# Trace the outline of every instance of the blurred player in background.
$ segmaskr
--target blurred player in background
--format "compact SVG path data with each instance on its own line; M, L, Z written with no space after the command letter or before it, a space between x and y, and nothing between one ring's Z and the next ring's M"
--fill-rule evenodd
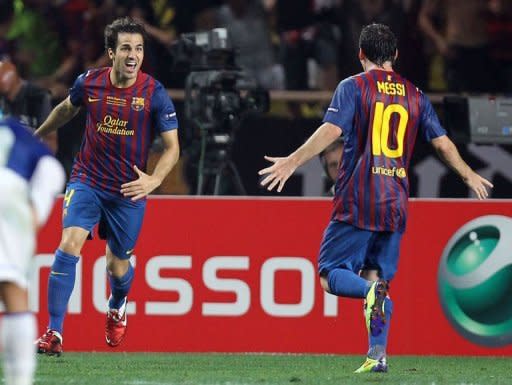
M327 146L324 150L320 152L319 156L326 175L326 186L324 195L329 196L334 196L334 189L338 174L342 156L343 150L343 139L340 137Z
M402 235L405 230L409 189L407 174L417 132L431 143L444 162L455 171L480 200L488 196L487 187L493 187L491 183L477 174L464 162L452 141L446 135L430 102L424 94L408 81L393 71L393 65L398 55L396 38L387 25L372 24L363 28L359 42L359 56L364 72L346 79L339 83L324 117L323 123L304 144L287 157L265 157L272 165L259 171L259 175L266 175L261 184L271 190L275 188L280 192L287 180L298 167L323 150L343 133L344 145L341 168L335 187L334 208L331 221L325 231L319 254L318 265L321 286L328 292L338 296L365 299L365 320L369 336L369 348L366 361L356 372L387 372L386 351L387 339L393 305L388 295L388 286L396 272ZM377 280L373 280L367 273L377 270Z
M57 193L61 192L65 182L65 174L61 165L53 156L48 148L33 137L31 132L17 120L10 118L0 120L0 298L5 308L2 318L0 331L3 350L4 377L6 385L27 385L32 384L36 363L33 344L36 334L36 318L29 310L27 287L27 273L30 261L35 249L37 229L44 224L53 206L54 198Z
M24 124L34 130L41 125L50 113L52 104L51 95L49 91L33 83L21 78L14 64L6 60L0 60L0 109L4 116L12 116L19 120ZM44 142L47 144L55 155L58 147L57 132L53 132L43 138Z
M63 229L62 236L49 277L48 294L49 326L45 334L37 341L38 352L50 355L61 355L63 322L68 302L74 286L76 265L86 239L92 237L93 229L97 224L100 237L106 240L107 270L111 291L108 307L105 334L106 343L112 347L119 345L124 338L127 323L126 316L127 297L135 273L130 260L141 227L146 203L145 197L158 187L177 161L179 156L176 113L172 102L162 84L140 70L144 55L144 43L145 33L143 25L129 18L119 18L105 28L105 42L107 53L112 62L111 67L90 70L78 77L70 91L70 95L53 110L46 121L36 130L36 135L43 136L71 120L82 106L86 108L86 129L80 152L75 159L63 205ZM165 148L151 175L145 173L148 152L155 134L160 134Z

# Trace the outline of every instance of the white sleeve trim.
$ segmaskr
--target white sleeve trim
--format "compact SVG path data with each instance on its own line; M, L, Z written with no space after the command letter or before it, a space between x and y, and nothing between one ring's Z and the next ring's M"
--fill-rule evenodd
M48 155L41 158L38 162L30 181L30 198L36 213L36 219L38 227L44 225L53 207L55 196L62 191L65 181L65 173L63 168L57 159L52 156Z

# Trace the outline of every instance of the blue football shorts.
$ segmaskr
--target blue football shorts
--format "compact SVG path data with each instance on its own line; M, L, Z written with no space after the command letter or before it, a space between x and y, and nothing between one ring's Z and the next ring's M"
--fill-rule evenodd
M321 276L325 276L332 270L336 268L348 269L356 273L363 269L368 269L377 270L380 278L387 280L391 280L396 273L399 256L399 251L402 232L374 231L366 230L355 227L347 223L332 220L329 224L325 231L321 245L318 260L318 271Z
M63 228L76 226L89 231L89 239L92 239L94 226L98 225L98 233L101 239L105 239L111 251L120 259L129 259L135 246L142 224L147 200L140 200L135 202L116 194L95 188L81 182L71 182L67 186L63 204Z

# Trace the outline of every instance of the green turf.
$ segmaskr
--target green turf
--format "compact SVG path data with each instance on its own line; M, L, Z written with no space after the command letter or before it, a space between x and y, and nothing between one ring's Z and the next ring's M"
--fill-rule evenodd
M440 357L396 356L390 358L390 372L386 374L355 374L351 373L363 362L361 356L237 354L151 354L115 353L111 354L99 353L66 353L61 358L39 356L35 384L52 384L95 385L110 384L141 385L184 384L189 385L216 384L221 385L283 384L300 385L304 384L325 385L379 384L400 385L507 385L512 384L512 363L510 358Z

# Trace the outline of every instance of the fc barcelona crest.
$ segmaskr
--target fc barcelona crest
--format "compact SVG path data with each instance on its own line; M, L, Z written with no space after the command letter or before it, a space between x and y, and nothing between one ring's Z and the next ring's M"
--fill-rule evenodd
M140 97L132 97L132 99L131 108L136 111L140 111L144 109L144 103L145 99Z

